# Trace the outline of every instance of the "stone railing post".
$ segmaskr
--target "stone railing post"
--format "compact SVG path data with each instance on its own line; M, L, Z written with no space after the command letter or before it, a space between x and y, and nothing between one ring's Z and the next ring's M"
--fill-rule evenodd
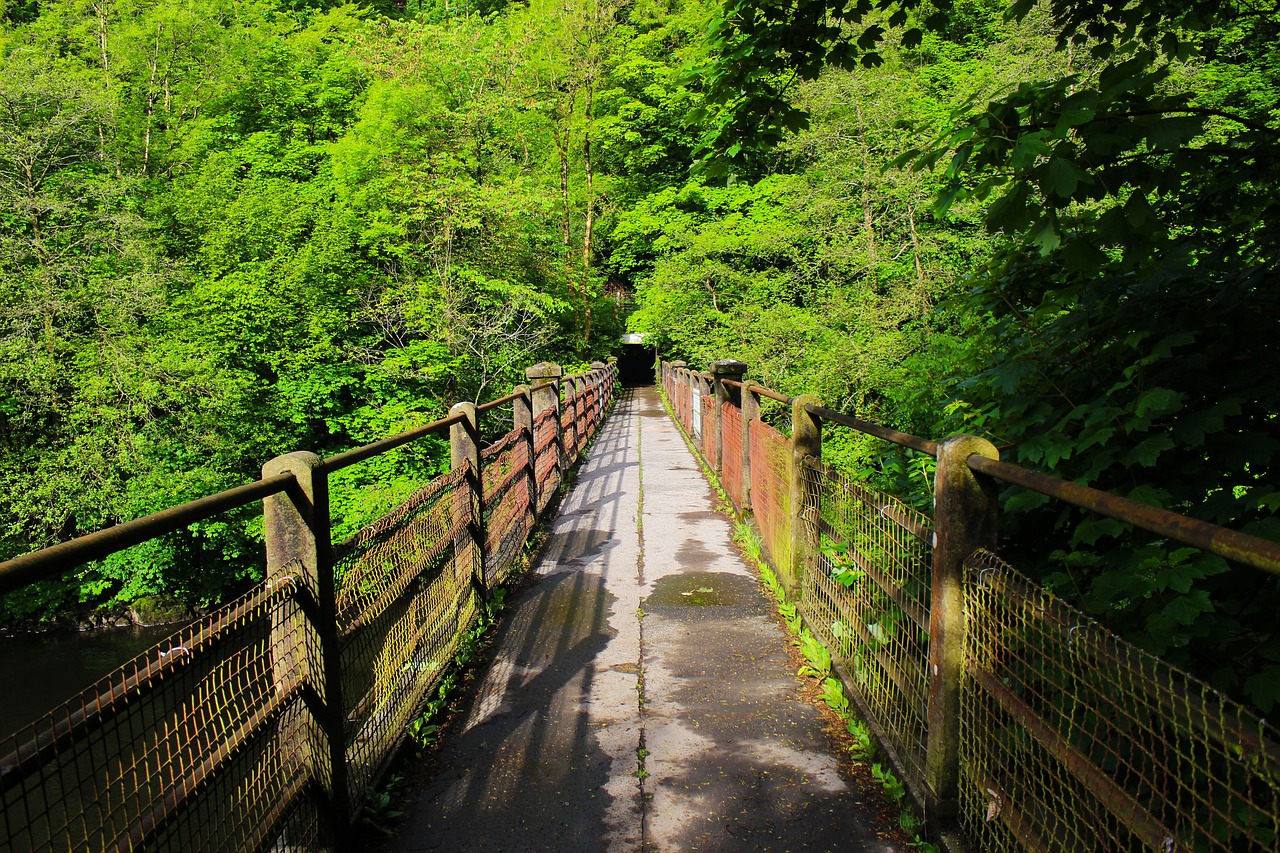
M560 415L560 399L559 386L563 371L559 365L547 362L543 362L526 369L526 376L532 389L532 413L535 425L546 410L552 410L555 414L553 418L555 434L556 469L561 480L565 469L563 438ZM538 485L539 499L538 510L540 514L550 500L555 488L541 481Z
M734 360L722 360L713 363L711 370L714 380L715 405L714 410L714 460L710 460L718 474L723 473L724 441L724 433L722 413L723 404L732 402L734 395L729 386L724 385L724 379L741 382L748 366L744 363Z
M822 405L815 395L803 394L793 399L792 407L791 467L790 474L790 576L791 586L788 592L794 595L799 588L807 571L810 560L818 545L818 528L816 515L817 497L814 478L807 475L805 464L806 456L821 461L821 421L804 409L807 404Z
M687 362L680 360L670 362L670 368L673 372L675 396L670 401L677 420L686 430L690 430L690 424L686 417L686 408L689 395L687 369Z
M451 470L467 467L466 481L467 488L459 493L458 511L468 519L463 535L470 537L474 548L471 582L476 592L486 599L488 595L485 566L487 560L484 521L484 496L482 463L479 444L478 417L476 407L472 402L460 402L451 407L449 415L462 415L464 420L450 426L450 454Z
M751 437L751 422L759 420L761 411L759 395L754 390L756 383L750 380L744 380L741 398L741 406L742 484L741 505L744 513L751 510L751 480L752 476Z
M263 478L291 472L296 480L286 491L263 499L264 527L268 582L293 582L301 597L316 596L312 626L318 642L320 672L308 673L322 702L314 715L322 736L314 739L297 732L282 732L281 736L297 743L324 743L318 750L303 750L310 765L308 769L327 801L321 811L330 834L333 849L351 849L351 808L348 789L340 657L336 619L336 593L333 575L327 474L318 455L303 451L276 457L262 467ZM285 616L273 618L271 648L278 689L287 689L293 685L280 682L291 673L307 667L314 658L306 647L306 624L300 610L296 618Z
M998 450L987 440L967 435L953 435L939 444L935 477L934 537L930 618L928 721L925 770L926 797L931 819L944 825L954 819L957 812L959 765L958 758L961 668L965 633L963 591L964 563L977 549L996 549L998 528L998 490L994 481L971 472L966 460L974 454L998 460Z
M536 467L536 445L534 431L534 422L531 391L529 385L519 385L512 390L519 395L513 402L513 424L515 428L524 428L527 459L527 493L529 506L526 510L527 531L531 531L536 520L539 494Z

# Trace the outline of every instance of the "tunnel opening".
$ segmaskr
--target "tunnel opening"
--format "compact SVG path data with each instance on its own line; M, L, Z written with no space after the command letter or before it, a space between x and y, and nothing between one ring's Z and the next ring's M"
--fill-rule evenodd
M646 344L641 340L627 340L641 338L641 335L626 335L620 349L618 364L620 382L626 387L652 386L655 382L655 365L657 357L656 347Z

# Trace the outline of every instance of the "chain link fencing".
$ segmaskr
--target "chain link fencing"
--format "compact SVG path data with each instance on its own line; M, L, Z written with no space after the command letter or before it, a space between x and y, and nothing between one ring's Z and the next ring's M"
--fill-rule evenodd
M706 394L701 397L701 423L702 427L701 450L704 459L714 469L717 463L715 422L717 406L714 395Z
M469 528L473 514L470 466L463 466L431 482L405 503L336 548L335 573L341 578L337 600L349 794L357 803L382 770L428 692L451 661L459 637L474 624L479 606L477 575L480 552Z
M542 513L550 502L561 482L560 472L559 445L556 410L550 408L537 415L534 424L534 443L535 479L537 484L538 514Z

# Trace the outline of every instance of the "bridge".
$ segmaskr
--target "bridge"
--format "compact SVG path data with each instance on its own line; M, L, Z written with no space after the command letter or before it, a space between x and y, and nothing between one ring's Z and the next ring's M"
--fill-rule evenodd
M267 579L240 599L201 619L0 744L0 845L7 849L349 849L366 794L382 781L411 729L423 735L422 713L496 618L493 661L440 751L440 771L415 802L391 849L888 849L858 808L813 706L793 701L794 677L770 607L730 539L736 531L805 657L804 673L902 785L929 837L950 850L1262 850L1280 845L1280 742L1274 728L1206 685L1124 642L1029 580L998 555L998 484L1015 484L1228 558L1245 570L1280 573L1280 546L1002 462L989 442L966 435L936 441L903 434L752 383L740 362L716 362L707 373L663 362L656 389L620 390L612 363L567 378L555 364L531 367L527 384L486 405L457 404L446 419L327 459L299 451L268 462L259 481L0 564L0 591L8 591L238 506L263 503ZM329 541L328 474L430 435L449 435L451 469L345 543ZM937 461L932 513L926 514L823 463L823 434L854 429ZM497 614L541 523L547 536L508 617Z

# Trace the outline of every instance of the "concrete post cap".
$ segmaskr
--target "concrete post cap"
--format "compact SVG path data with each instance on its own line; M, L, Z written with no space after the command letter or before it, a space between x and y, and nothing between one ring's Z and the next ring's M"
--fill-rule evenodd
M593 370L600 370L606 368L606 364L599 361L595 361L590 364L590 368Z
M746 373L748 366L746 363L740 361L729 359L714 362L711 366L711 373L717 376L741 376Z
M669 363L671 367L676 368L683 368L687 367L687 362L681 360L677 360Z
M548 362L542 362L526 369L525 373L527 378L531 379L554 378L559 378L563 376L563 368L559 365Z

